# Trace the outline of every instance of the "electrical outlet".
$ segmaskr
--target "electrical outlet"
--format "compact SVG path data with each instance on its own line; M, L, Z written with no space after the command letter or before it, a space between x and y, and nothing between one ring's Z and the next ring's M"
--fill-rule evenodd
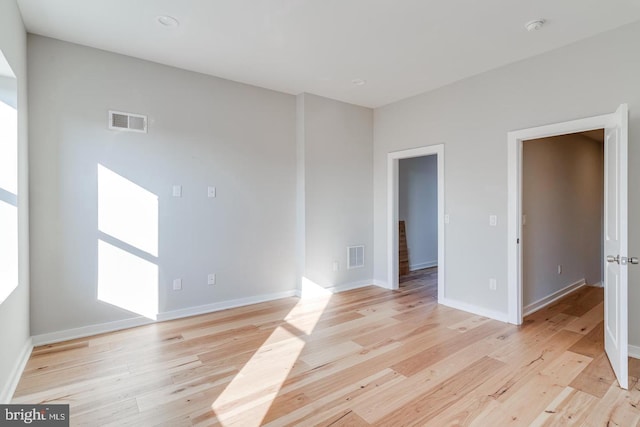
M450 222L450 216L449 214L445 214L444 217L444 222L445 224L449 224Z
M182 195L182 186L180 185L173 185L172 189L172 193L173 197L181 197Z
M489 281L489 289L495 291L497 288L497 280L494 278L490 278Z
M208 277L207 281L208 285L215 285L216 281L216 277L215 273L212 273L208 275Z
M182 289L182 280L180 279L174 279L173 282L173 289L174 291L178 291Z
M562 265L558 265L557 268L557 273L560 274L562 273Z
M489 225L492 226L497 226L497 215L490 215L489 218Z
M216 196L216 187L212 186L209 186L208 189L208 198L215 198Z

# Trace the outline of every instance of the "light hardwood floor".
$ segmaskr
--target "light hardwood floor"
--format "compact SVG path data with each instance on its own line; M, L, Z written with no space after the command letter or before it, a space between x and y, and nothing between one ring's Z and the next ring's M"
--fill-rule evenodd
M188 426L193 425L253 426L314 425L336 426L467 425L489 426L552 425L635 426L640 420L640 391L637 377L640 366L631 358L630 391L619 389L603 351L603 289L586 287L528 318L520 328L435 304L435 275L433 269L405 279L399 292L370 287L312 300L287 299L35 348L17 390L13 403L70 403L72 425Z

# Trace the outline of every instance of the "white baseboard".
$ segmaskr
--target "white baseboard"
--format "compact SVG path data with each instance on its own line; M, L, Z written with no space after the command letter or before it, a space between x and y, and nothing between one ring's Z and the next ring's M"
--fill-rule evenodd
M508 317L507 313L500 312L483 308L467 303L455 300L448 298L438 298L438 304L444 305L449 307L485 317L503 322L508 322Z
M596 287L603 288L604 286L602 282L597 282L597 283L589 285L590 286Z
M411 271L434 267L437 266L438 262L437 260L430 260L432 261L421 262L423 263L410 264L409 269Z
M0 404L9 404L16 389L22 374L30 357L33 347L32 339L30 337L25 343L21 352L12 370L7 382L0 392Z
M99 334L106 333L148 324L156 322L154 320L142 316L133 318L99 324L92 325L32 336L33 346L45 345L78 338L82 338ZM225 301L199 306L165 312L157 314L157 321L164 321L187 317L264 302L295 296L295 290L278 293L261 295L257 296Z
M630 345L628 347L628 356L636 359L640 359L640 346Z
M583 278L547 296L524 307L523 308L523 317L531 314L551 304L557 300L582 287L586 285L585 279Z
M371 280L352 282L327 288L330 292L334 293L338 293L350 290L358 289L364 287L373 285Z
M157 317L158 321L164 321L187 317L204 314L234 308L285 298L296 296L296 291L294 290L277 293L267 294L225 301L182 309L159 313Z
M48 333L35 335L32 338L34 346L40 346L90 336L121 330L153 323L155 320L140 316L139 317L91 325Z
M387 282L385 281L375 279L371 281L371 283L372 285L387 289L391 289L390 288Z
M373 285L375 284L370 280L365 280L363 281L352 282L344 284L325 288L319 287L319 292L313 292L307 296L312 297L318 296L325 293L328 294L334 294ZM302 298L304 293L298 288L295 292L295 296Z

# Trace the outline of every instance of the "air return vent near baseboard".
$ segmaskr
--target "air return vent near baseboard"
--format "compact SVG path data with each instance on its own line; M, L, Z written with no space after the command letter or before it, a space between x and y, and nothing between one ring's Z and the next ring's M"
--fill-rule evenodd
M147 133L147 116L136 114L114 111L109 111L109 117L108 128L114 130L123 130Z
M347 247L347 268L349 269L363 267L364 265L364 245L354 246Z

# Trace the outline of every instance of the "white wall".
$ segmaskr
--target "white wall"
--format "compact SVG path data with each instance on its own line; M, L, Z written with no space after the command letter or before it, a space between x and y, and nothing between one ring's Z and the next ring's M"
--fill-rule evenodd
M304 277L323 287L348 286L371 282L373 270L373 228L372 147L373 111L368 108L353 105L309 94L302 94L298 96L299 116L298 148L303 164L304 193L299 193L299 203L304 203ZM365 245L365 267L347 270L347 246ZM333 262L338 261L338 270L334 271Z
M138 314L98 300L98 276L107 269L129 280L133 273L127 268L102 268L109 263L99 259L98 241L107 239L98 229L98 193L97 166L102 165L158 197L158 258L129 245L137 239L135 228L119 240L108 239L134 262L157 267L159 278L159 311L163 313L254 296L293 293L295 286L295 190L296 174L295 133L295 97L229 81L38 36L28 36L31 128L32 238L32 272L31 318L33 335L134 318ZM111 131L107 129L107 111L111 109L149 115L149 134ZM182 277L183 290L172 291L172 280ZM182 185L182 198L172 197L172 185ZM216 286L207 286L207 273L216 272ZM209 184L217 187L216 199L206 198ZM119 207L127 217L137 214L126 207Z
M18 378L22 358L28 354L30 338L29 323L29 241L28 224L29 220L28 165L27 158L28 148L27 125L27 79L26 34L18 8L14 0L0 1L0 48L17 78L18 94L18 230L19 241L18 254L18 286L0 306L0 404L8 401Z
M526 222L523 226L523 303L525 307L583 279L589 284L601 283L603 262L601 257L604 175L603 144L578 134L561 136L525 141L523 145L523 163L522 167L523 187L523 213L526 217ZM562 265L562 273L558 274L558 265Z
M399 192L398 197L399 219L405 221L407 236L407 243L409 250L409 261L411 270L430 267L437 265L438 256L437 201L437 156L433 155L399 160Z
M375 110L374 127L374 198L375 280L386 282L387 152L439 143L445 143L445 211L451 216L445 235L446 297L486 310L507 314L507 131L515 130L614 112L620 103L627 102L630 109L629 165L640 163L640 86L637 79L640 74L640 52L636 42L640 37L640 24L634 24L614 31L423 94ZM630 344L640 345L640 328L633 326L640 324L640 269L630 267ZM630 255L640 254L640 227L633 221L629 223L630 237ZM640 215L640 193L631 186L629 219ZM640 169L630 167L629 183L640 182ZM488 280L493 277L497 278L497 291L489 291ZM498 215L498 227L489 227L490 214Z

